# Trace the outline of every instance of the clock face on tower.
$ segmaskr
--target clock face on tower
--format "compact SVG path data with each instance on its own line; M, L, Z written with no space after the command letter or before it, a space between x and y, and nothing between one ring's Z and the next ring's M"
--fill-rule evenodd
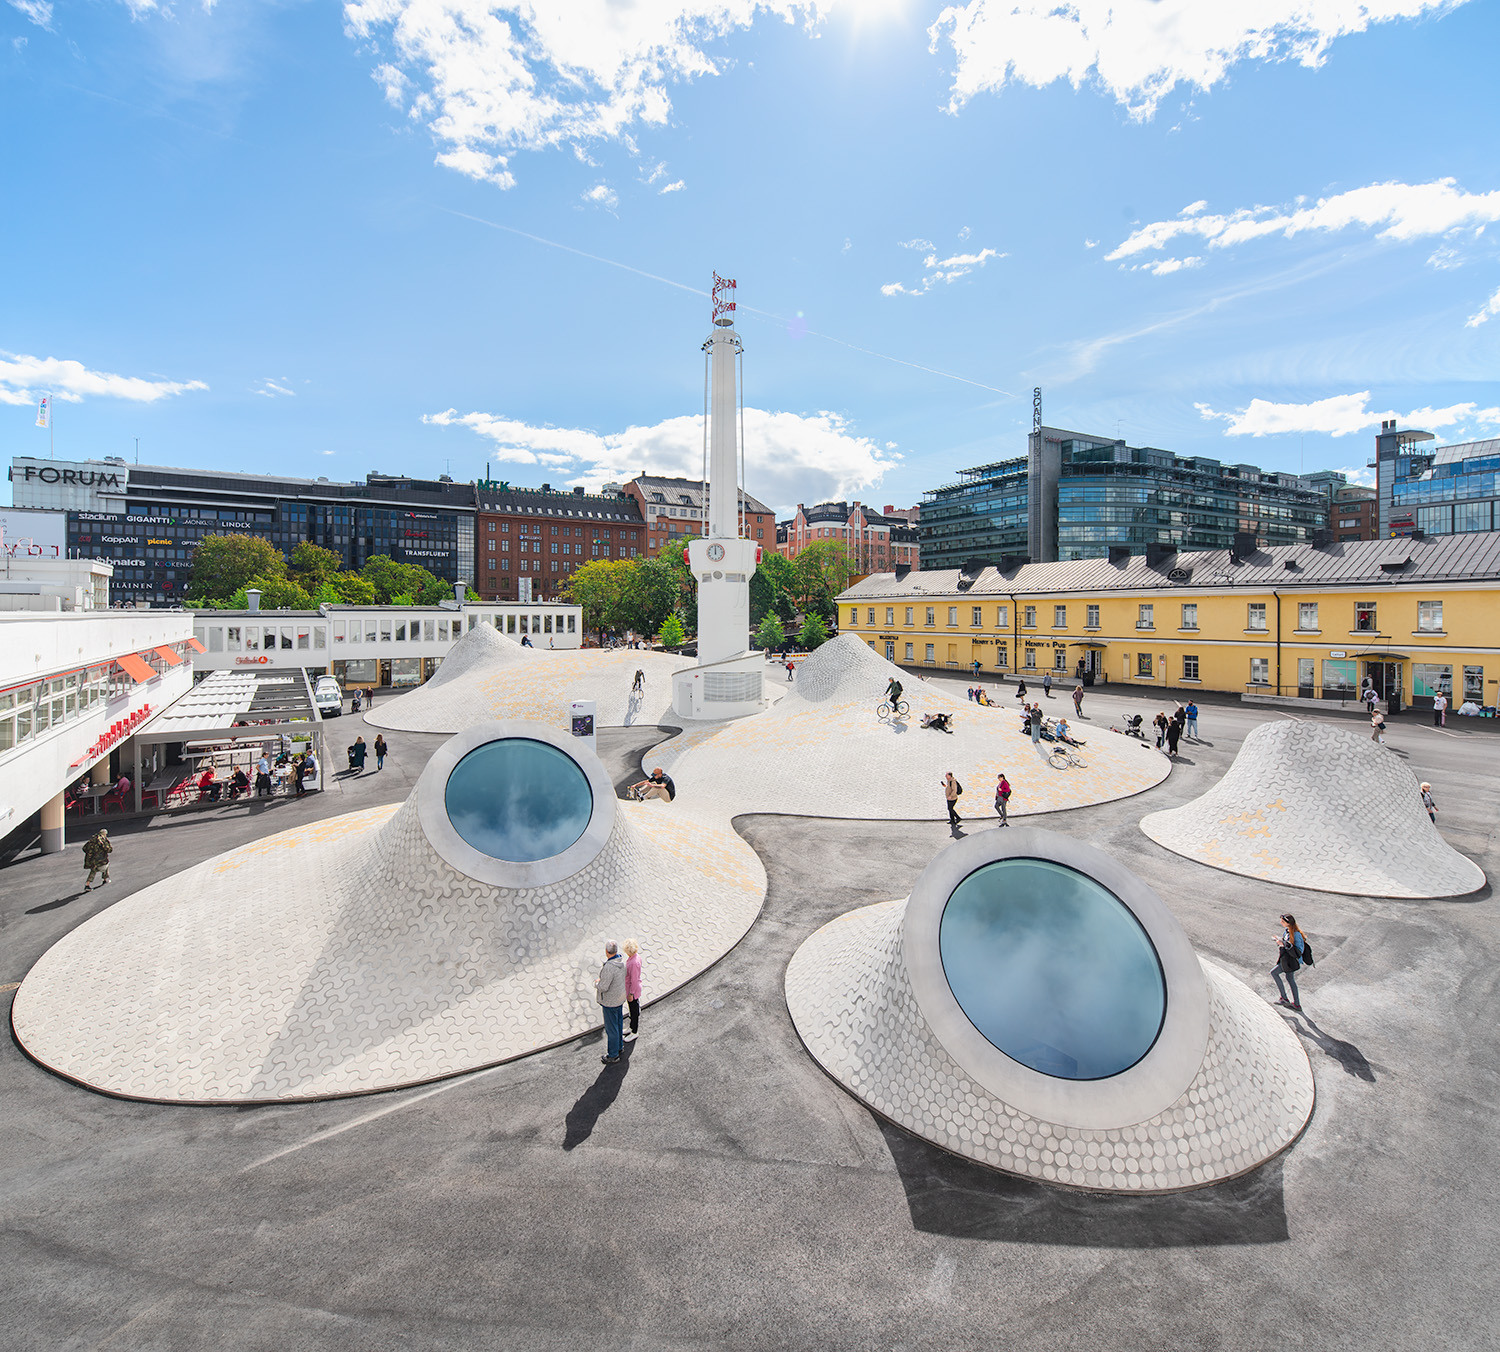
M724 558L725 551L723 545L715 543L710 545L707 550L707 556L711 561L718 562Z

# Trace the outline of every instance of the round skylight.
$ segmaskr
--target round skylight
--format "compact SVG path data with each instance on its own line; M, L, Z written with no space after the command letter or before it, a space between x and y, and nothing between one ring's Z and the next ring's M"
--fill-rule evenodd
M464 755L448 776L443 797L449 820L461 838L479 852L494 859L516 863L530 863L560 855L582 837L593 812L593 796L588 779L576 761L555 746L528 738L516 737L487 742Z
M1154 946L1134 914L1116 897L1088 875L1050 860L1010 857L983 866L965 877L952 892L939 923L939 948L945 978L964 1015L990 1044L1029 1069L1065 1080L1100 1080L1128 1070L1149 1052L1162 1028L1167 1006L1166 984Z

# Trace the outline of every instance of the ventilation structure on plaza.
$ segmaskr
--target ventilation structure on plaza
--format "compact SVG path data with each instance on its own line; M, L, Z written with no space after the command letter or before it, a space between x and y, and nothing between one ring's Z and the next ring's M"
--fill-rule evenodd
M1161 898L1135 875L1100 851L1053 832L1014 828L969 837L941 852L924 871L908 899L849 912L814 933L794 955L785 980L788 1006L804 1045L832 1077L879 1114L946 1150L1027 1177L1102 1191L1170 1191L1220 1181L1258 1166L1295 1140L1312 1112L1312 1072L1296 1037L1269 1005L1223 969L1201 960Z
M21 1043L36 1061L109 1094L168 1102L252 1103L335 1097L418 1083L510 1059L584 1034L602 1023L593 987L607 941L638 937L650 958L650 997L658 998L700 973L736 944L757 916L765 891L764 868L724 819L695 814L686 803L620 802L599 759L579 741L539 724L495 722L471 728L438 748L405 802L305 825L215 857L120 901L59 941L31 970L16 996L12 1020ZM129 973L129 998L122 998L121 973Z

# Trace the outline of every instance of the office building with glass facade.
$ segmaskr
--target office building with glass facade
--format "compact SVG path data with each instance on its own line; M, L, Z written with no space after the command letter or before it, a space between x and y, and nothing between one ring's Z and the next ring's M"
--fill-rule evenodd
M1166 451L1050 427L1030 435L1027 457L963 470L957 483L928 492L924 503L920 531L923 567L957 567L976 557L998 562L1008 557L1040 562L1108 556L1112 550L1143 554L1150 546L1194 550L1232 548L1237 535L1253 537L1262 546L1304 543L1327 526L1329 501L1325 491L1293 475L1201 457L1180 457Z
M126 464L121 460L63 462L17 457L10 471L16 507L67 510L67 552L112 563L115 599L161 605L179 604L187 600L194 548L203 535L239 532L265 537L287 556L306 540L339 554L345 568L357 570L371 557L384 556L421 566L448 582L475 580L475 485L370 473L362 484Z
M1389 535L1441 535L1486 532L1500 528L1500 438L1437 447L1428 455L1408 450L1389 461L1388 499L1382 499Z

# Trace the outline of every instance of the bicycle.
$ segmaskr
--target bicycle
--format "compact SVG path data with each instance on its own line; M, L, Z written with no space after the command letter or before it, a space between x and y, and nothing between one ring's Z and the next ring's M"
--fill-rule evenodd
M1067 747L1063 745L1056 745L1049 755L1049 764L1054 768L1060 769L1081 768L1087 768L1087 763L1075 754Z
M909 703L904 700L898 700L894 707L887 701L880 704L877 709L877 717L882 721L887 721L892 718L903 719L909 717Z

